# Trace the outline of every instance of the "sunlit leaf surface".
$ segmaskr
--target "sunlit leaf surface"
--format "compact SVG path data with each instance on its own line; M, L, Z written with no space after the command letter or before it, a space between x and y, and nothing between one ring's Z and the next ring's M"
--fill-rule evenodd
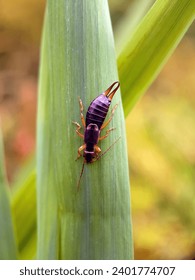
M118 66L122 92L122 96L125 115L127 115L157 75L168 58L178 44L192 22L195 15L195 0L175 0L171 1L167 0L157 0L153 6L135 31L121 53L118 59Z

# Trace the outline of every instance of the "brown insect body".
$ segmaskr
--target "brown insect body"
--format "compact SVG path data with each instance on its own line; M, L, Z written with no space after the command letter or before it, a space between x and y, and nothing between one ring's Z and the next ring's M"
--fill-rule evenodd
M90 123L85 130L84 137L84 142L86 146L84 152L83 156L84 156L86 163L91 163L96 156L94 149L95 145L97 145L99 136L100 135L100 131L97 125L92 123Z
M114 106L111 112L111 115L108 120L104 122L106 117L113 97L115 93L118 89L120 85L119 82L114 82L105 92L101 94L92 101L88 108L86 115L86 119L84 119L83 112L83 105L81 99L79 99L80 108L81 114L81 119L84 129L84 135L80 133L81 126L76 122L72 122L77 125L76 133L84 140L84 144L78 149L78 155L77 159L83 156L84 158L83 166L80 177L79 184L82 175L85 163L92 163L100 158L107 150L101 155L101 149L97 146L98 142L106 138L109 134L114 128L107 129L105 136L100 136L101 131L109 124L112 119L118 104ZM83 150L83 154L81 153Z

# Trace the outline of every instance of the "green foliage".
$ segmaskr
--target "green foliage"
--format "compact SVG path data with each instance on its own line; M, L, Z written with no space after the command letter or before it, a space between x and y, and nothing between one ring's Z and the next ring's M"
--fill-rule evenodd
M24 177L20 179L17 185L13 187L13 191L12 196L11 205L13 216L14 223L16 226L16 236L17 240L20 259L34 259L36 256L36 240L37 236L36 231L37 231L36 208L36 191L35 187L36 183L36 176L35 172L31 166L31 170L28 169L22 172Z
M10 200L7 183L5 172L4 162L3 149L1 130L0 131L0 258L1 260L12 259L17 259L17 251L15 239L14 234L14 229L12 219L12 215L10 207Z
M130 111L159 72L193 21L195 14L195 4L194 0L175 0L171 1L167 0L157 0L153 6L142 21L129 40L119 56L118 61L118 67L122 91L122 95L125 113L126 117Z
M83 143L75 134L75 129L70 121L74 120L79 121L78 95L86 105L100 93L107 89L110 84L118 80L113 38L108 8L106 1L96 1L68 1L48 2L43 42L40 81L38 123L37 168L38 204L38 258L69 259L130 259L133 255L131 232L129 181L124 118L121 103L118 107L114 117L114 123L117 128L101 146L103 152L108 147L121 135L121 139L108 154L95 164L86 166L79 190L77 193L77 185L82 165L82 160L75 162L78 147ZM119 92L114 99L116 104L120 99Z

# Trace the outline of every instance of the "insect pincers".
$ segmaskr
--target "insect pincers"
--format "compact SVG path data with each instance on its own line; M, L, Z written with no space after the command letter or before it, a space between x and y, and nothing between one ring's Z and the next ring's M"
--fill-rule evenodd
M81 121L84 128L84 135L80 132L81 126L78 122L73 122L77 127L76 132L84 141L83 145L78 149L78 155L77 159L83 156L84 160L78 183L78 187L79 189L80 182L84 169L85 164L93 163L101 158L119 139L119 138L103 153L101 153L101 148L97 145L99 141L105 139L114 128L111 128L106 131L105 135L100 136L101 131L110 123L113 117L115 111L118 105L117 103L112 109L110 117L105 121L112 99L114 95L120 86L119 82L114 82L108 89L93 100L89 106L86 114L86 118L84 118L83 113L83 105L81 100L79 97L80 113Z

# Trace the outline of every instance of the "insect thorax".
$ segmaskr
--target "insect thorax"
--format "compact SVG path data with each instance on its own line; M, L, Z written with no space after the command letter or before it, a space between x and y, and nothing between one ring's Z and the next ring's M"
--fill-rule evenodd
M89 124L86 129L85 132L84 137L84 141L86 144L87 146L89 142L90 143L93 145L97 144L99 135L100 133L98 126L95 124Z

